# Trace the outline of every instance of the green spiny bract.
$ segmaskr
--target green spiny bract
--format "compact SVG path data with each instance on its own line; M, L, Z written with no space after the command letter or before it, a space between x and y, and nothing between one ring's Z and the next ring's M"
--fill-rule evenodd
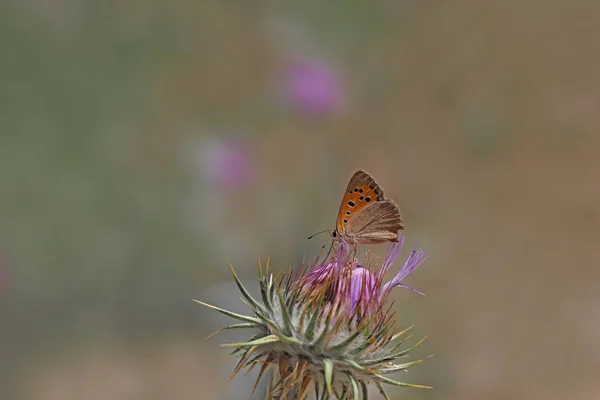
M342 249L322 263L315 262L309 267L305 266L294 272L290 270L275 276L269 271L268 262L264 272L259 262L260 300L253 298L242 284L232 268L233 277L251 311L251 316L241 315L198 301L201 304L241 321L218 330L250 328L256 332L247 342L222 345L234 348L231 354L240 358L230 380L241 370L261 365L253 393L265 372L269 370L271 378L266 399L303 399L314 389L316 399L334 398L343 399L368 399L367 384L374 383L385 399L389 399L381 383L402 387L425 388L430 387L394 381L386 376L421 363L425 359L399 362L413 349L423 342L424 338L409 347L403 346L404 342L412 336L407 334L412 327L396 332L395 314L390 306L383 308L390 291L394 286L406 286L400 282L423 262L426 256L422 251L414 249L401 270L389 283L382 284L384 274L397 258L404 240L402 236L400 242L393 245L383 263L367 258L362 266Z

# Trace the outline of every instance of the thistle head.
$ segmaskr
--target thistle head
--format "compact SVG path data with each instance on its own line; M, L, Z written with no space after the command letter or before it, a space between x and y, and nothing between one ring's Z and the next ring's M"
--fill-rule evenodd
M241 315L202 303L209 307L244 322L231 325L222 329L252 328L256 333L247 342L224 345L234 348L233 353L239 357L239 362L233 373L232 378L242 369L261 365L257 384L266 371L271 371L272 377L267 398L304 399L313 388L318 398L336 397L340 399L368 399L367 384L374 383L385 398L388 398L382 384L410 387L427 387L395 381L386 375L404 370L423 361L419 360L399 363L398 359L403 358L424 339L409 347L403 347L409 327L397 333L395 313L386 300L394 287L408 287L401 282L423 262L427 255L415 247L396 275L389 282L384 282L384 276L397 260L404 241L401 235L399 242L391 245L383 261L369 254L361 262L342 244L336 250L310 264L306 264L297 269L273 275L268 268L259 268L261 301L254 299L247 291L234 273L234 278L251 310L251 315Z

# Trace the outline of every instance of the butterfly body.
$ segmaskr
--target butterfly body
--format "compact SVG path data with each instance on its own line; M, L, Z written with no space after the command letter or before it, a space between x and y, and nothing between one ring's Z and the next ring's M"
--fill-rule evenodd
M344 194L337 218L336 227L332 234L334 240L340 241L350 244L372 244L398 241L398 231L404 229L402 218L397 205L393 200L385 198L383 190L375 180L365 171L359 170L351 178Z

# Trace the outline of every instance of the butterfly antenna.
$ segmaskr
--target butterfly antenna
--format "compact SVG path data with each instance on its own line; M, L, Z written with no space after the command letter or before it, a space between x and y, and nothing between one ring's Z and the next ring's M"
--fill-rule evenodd
M329 230L323 230L308 237L309 240L318 235L322 233L328 232L332 232Z

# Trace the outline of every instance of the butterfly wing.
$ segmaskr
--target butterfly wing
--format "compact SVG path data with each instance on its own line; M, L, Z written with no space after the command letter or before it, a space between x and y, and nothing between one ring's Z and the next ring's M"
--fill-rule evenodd
M372 244L398 240L398 231L404 229L401 215L397 205L393 200L384 200L373 203L362 209L355 215L349 221L346 225L344 234L352 241L356 243L367 244Z
M345 231L348 224L357 214L366 207L381 201L385 200L383 190L375 180L365 171L359 170L351 177L343 197L338 214L336 222L336 230L340 235Z

